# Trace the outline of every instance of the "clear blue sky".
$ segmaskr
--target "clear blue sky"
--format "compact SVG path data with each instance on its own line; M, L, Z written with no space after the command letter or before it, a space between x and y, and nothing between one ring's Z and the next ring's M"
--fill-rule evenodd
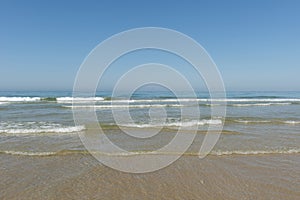
M153 26L175 29L190 36L200 43L210 54L221 71L227 90L300 90L300 1L294 0L283 1L269 0L253 0L249 1L235 0L180 1L180 3L172 0L106 1L61 1L47 0L26 1L0 0L0 90L68 90L72 89L74 79L79 66L90 51L100 42L112 35L125 30L138 27Z

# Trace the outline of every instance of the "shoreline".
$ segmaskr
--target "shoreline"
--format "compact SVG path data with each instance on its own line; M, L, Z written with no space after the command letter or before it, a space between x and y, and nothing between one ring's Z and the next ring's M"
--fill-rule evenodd
M300 194L299 190L300 186L300 158L299 154L256 155L250 156L243 155L209 156L201 160L193 156L184 156L169 166L158 171L144 174L133 174L120 172L101 165L91 155L77 155L40 157L18 156L1 154L0 157L1 165L0 179L1 177L0 190L0 199L7 199L111 199L255 199L297 199Z

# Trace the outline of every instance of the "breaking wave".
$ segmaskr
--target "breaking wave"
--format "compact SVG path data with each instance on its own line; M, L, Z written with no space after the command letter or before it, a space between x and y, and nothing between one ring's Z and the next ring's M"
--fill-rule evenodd
M177 152L167 152L147 151L143 151L127 152L123 153L115 152L117 153L105 152L100 152L98 151L90 152L86 150L70 150L56 151L58 152L52 151L39 152L27 151L15 151L9 150L11 151L0 151L0 154L5 154L19 156L35 156L39 157L48 156L62 156L76 154L91 154L89 153L96 154L106 156L125 157L129 156L150 155L173 155L196 156L200 156L202 155L197 152L186 152L182 154L183 153ZM224 151L218 150L220 151L213 151L208 154L210 155L219 156L242 155L257 155L280 154L296 154L300 153L300 149L287 149L285 150L279 149L275 150L251 150L247 151L240 150Z
M208 119L204 119L202 120L194 120L182 122L171 122L159 123L141 124L134 123L132 124L119 124L119 126L129 127L142 128L160 127L191 127L195 126L212 125L218 125L222 124L222 120L217 119L213 119L207 120Z
M43 122L0 122L0 134L11 135L17 136L19 135L23 136L24 135L37 135L42 133L53 134L53 133L57 134L64 133L62 134L70 133L74 133L79 132L84 130L86 128L83 126L67 126L55 123Z

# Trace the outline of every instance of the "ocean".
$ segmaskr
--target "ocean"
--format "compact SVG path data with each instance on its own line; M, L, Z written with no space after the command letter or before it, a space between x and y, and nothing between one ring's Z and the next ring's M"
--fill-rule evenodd
M85 98L73 98L71 92L0 92L0 199L38 198L47 194L50 199L54 198L61 193L63 199L66 191L71 190L70 197L94 197L89 195L104 195L103 199L117 199L121 198L130 199L136 195L144 199L148 197L143 195L146 191L158 198L173 199L182 195L187 199L220 199L224 198L233 199L250 199L254 197L281 199L295 199L299 197L300 181L299 173L300 169L300 92L226 92L227 99L210 99L209 94L205 92L198 92L196 99L183 92L179 99L189 104L181 105L179 101L172 93L165 91L136 91L128 101L123 96L111 97L111 92L97 92L95 97ZM86 131L87 125L74 123L72 109L90 109L95 111L99 124L104 132L111 141L131 153L116 156L129 156L133 154L147 154L167 144L171 141L179 127L183 127L187 135L191 131L198 132L192 145L183 153L183 157L168 167L157 172L153 172L148 175L133 175L116 171L104 166L91 156L82 143L79 136ZM207 157L199 160L199 149L209 126L215 126L225 123L219 140ZM122 132L122 127L141 134L154 130L159 130L155 137L142 139L130 137ZM211 107L226 106L226 117L210 116ZM181 110L183 106L188 106L191 111L198 106L200 110L200 116L188 115L181 117ZM159 180L168 184L161 184L164 189L176 188L178 190L159 193L159 188L155 186ZM132 120L121 117L127 106ZM118 111L119 122L115 122L112 109ZM114 185L121 191L117 193L107 188ZM164 115L163 119L154 112L163 110ZM162 152L168 155L169 153L176 154L181 152ZM177 185L174 177L181 178ZM89 185L89 181L93 181L94 186ZM160 179L159 176L166 176L166 179ZM99 187L96 194L95 185ZM198 183L190 185L194 180ZM127 190L132 189L132 194ZM218 180L224 181L218 184ZM62 186L58 190L57 185Z

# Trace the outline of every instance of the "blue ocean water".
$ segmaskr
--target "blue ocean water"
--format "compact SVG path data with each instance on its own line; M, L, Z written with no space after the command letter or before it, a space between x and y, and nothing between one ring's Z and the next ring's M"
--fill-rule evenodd
M62 151L78 152L86 150L79 139L78 135L86 130L85 125L75 125L72 109L91 109L95 110L100 125L111 135L110 139L122 146L131 147L131 151L148 150L153 150L168 142L171 138L170 134L180 127L184 127L191 130L196 129L200 133L204 133L209 125L213 126L225 123L223 133L212 153L216 155L239 154L300 153L300 92L226 92L227 99L210 99L210 95L206 92L197 92L197 98L193 98L187 93L181 92L180 101L189 102L189 108L200 107L201 116L186 116L182 119L181 112L182 106L175 95L167 91L138 91L131 96L129 100L123 96L111 97L111 92L97 92L95 97L87 98L72 98L72 92L57 91L53 92L16 92L12 91L6 92L1 91L0 96L0 153L19 154L32 156L37 155L55 155ZM142 133L148 129L165 128L160 132L162 136L156 139L141 141L126 136L118 127L126 127ZM226 106L227 113L226 117L210 116L211 106ZM126 108L130 110L131 121L124 117L124 121L116 123L112 110L116 109L122 117L122 112L126 113ZM159 116L151 115L153 109L164 110L165 114L163 119ZM194 143L197 148L202 141L204 134L199 134ZM195 155L198 150L194 150Z

